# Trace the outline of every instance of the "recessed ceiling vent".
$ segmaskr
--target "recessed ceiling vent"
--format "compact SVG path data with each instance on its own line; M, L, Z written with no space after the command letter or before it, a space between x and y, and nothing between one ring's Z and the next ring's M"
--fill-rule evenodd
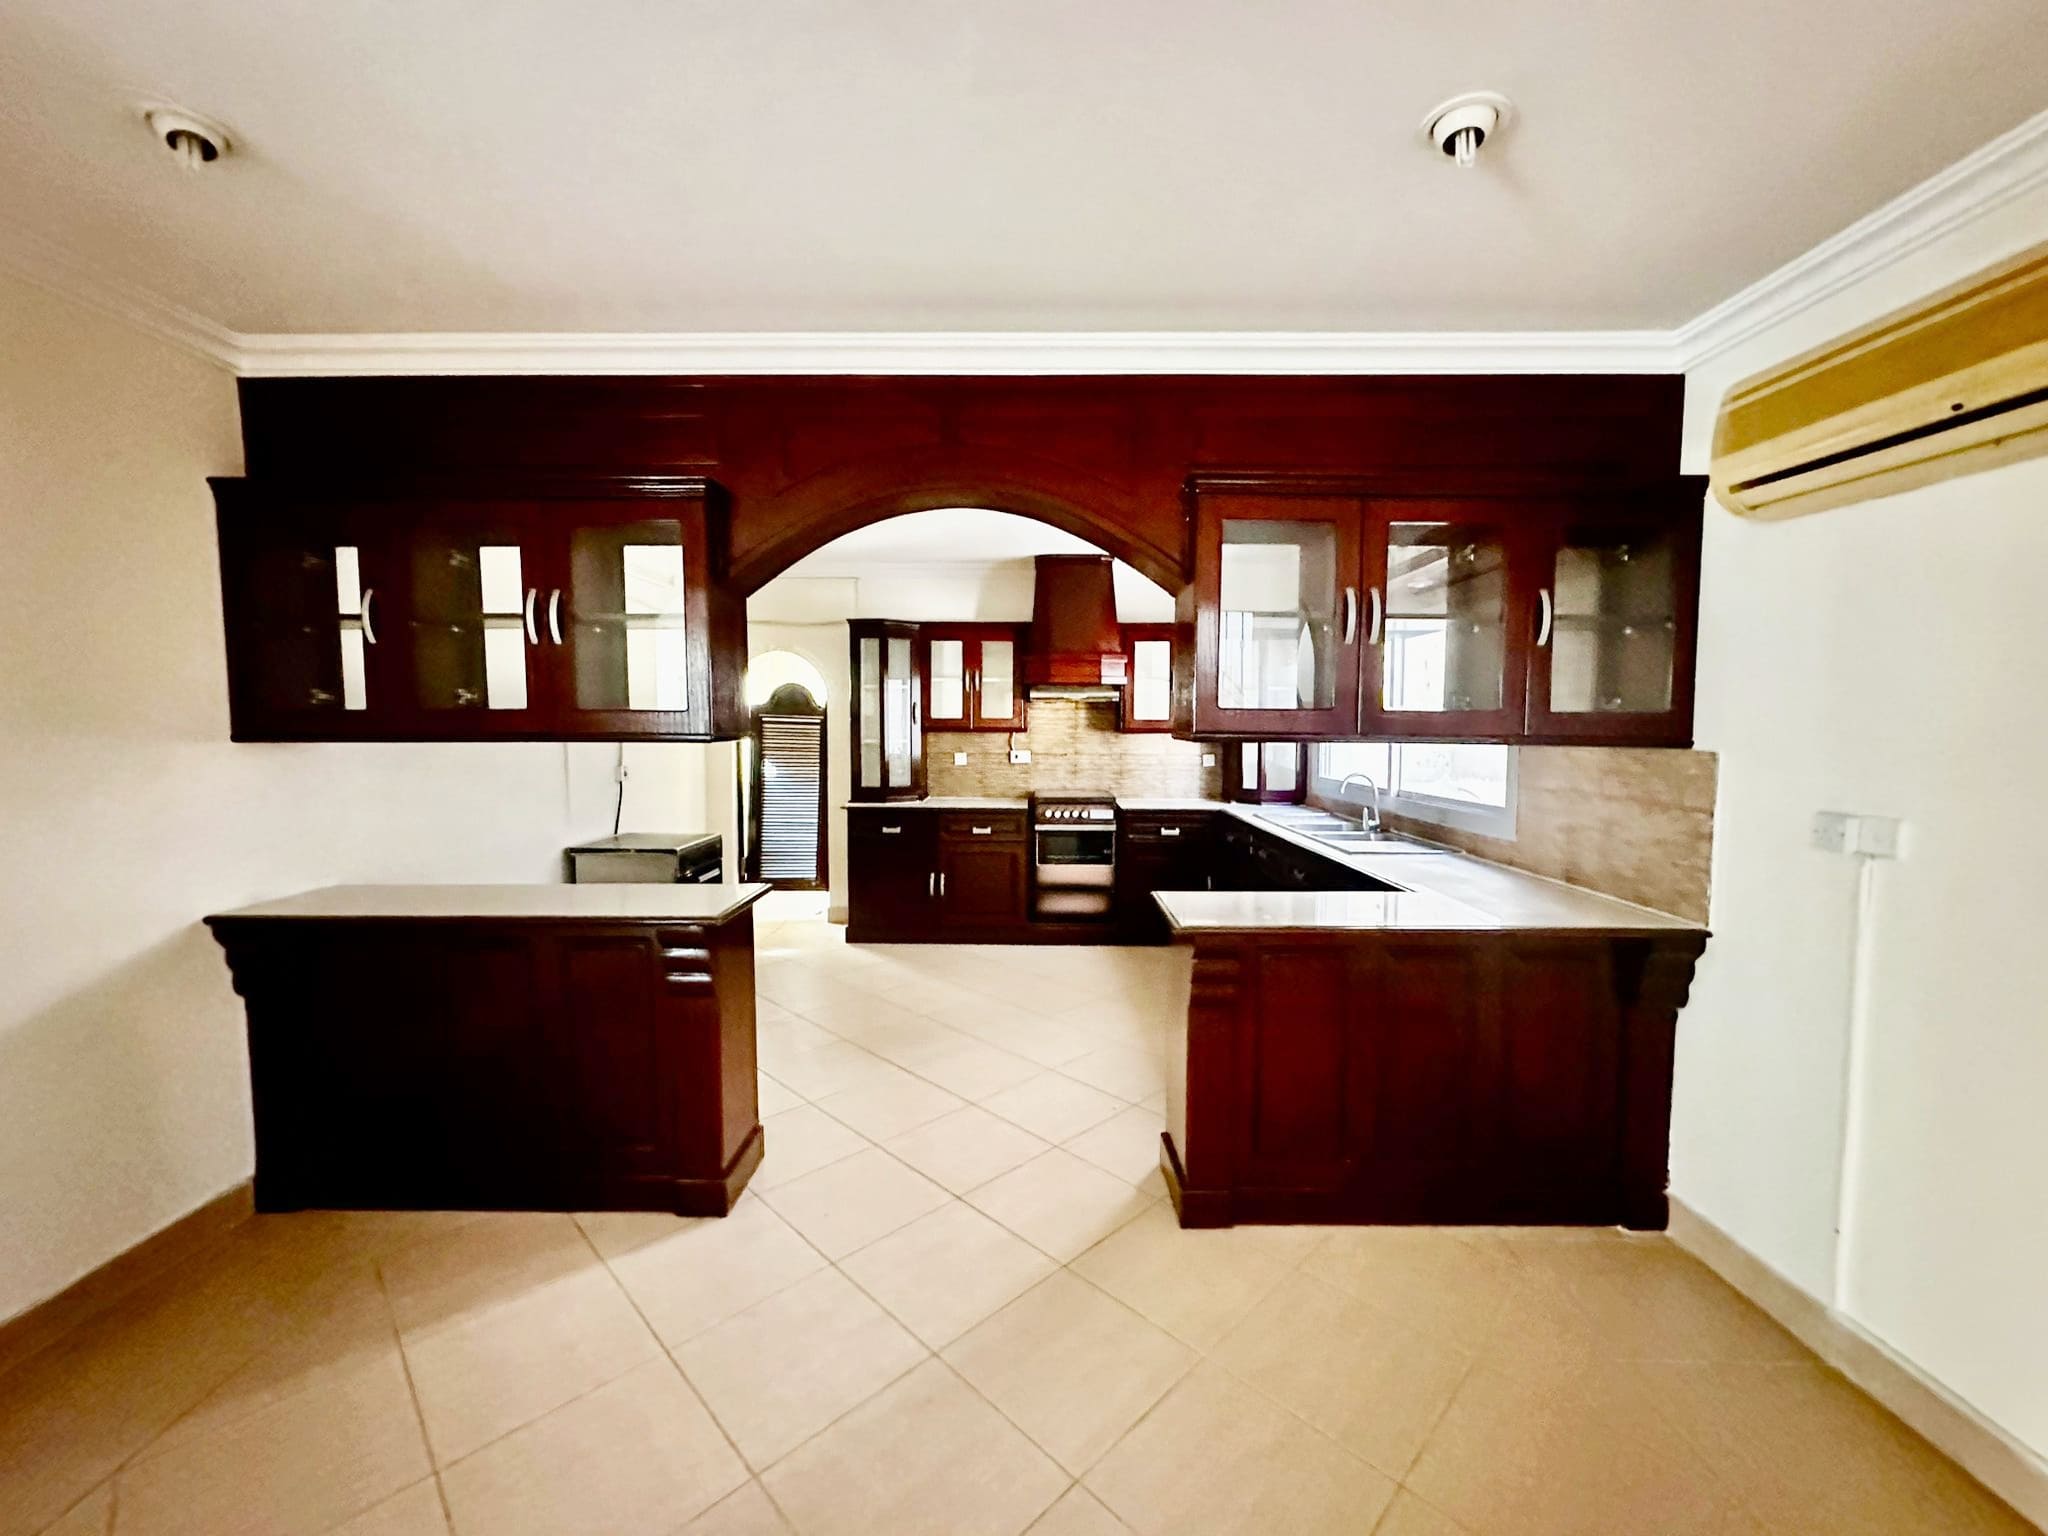
M219 161L233 150L232 136L218 123L176 107L155 105L144 111L144 123L168 153L175 157L182 168L192 172Z

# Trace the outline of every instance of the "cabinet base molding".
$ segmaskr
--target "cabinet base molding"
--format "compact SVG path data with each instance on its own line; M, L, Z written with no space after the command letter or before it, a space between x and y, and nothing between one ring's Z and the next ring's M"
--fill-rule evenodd
M1670 1238L1805 1344L1820 1358L2028 1521L2048 1532L2048 1463L1838 1311L1796 1284L1677 1196L1670 1197Z
M1170 1132L1162 1132L1160 1165L1164 1181L1181 1226L1186 1229L1202 1229L1227 1227L1235 1224L1230 1191L1190 1189Z
M252 1183L243 1180L80 1278L63 1290L0 1324L0 1374L7 1372L105 1312L149 1282L187 1262L247 1220L255 1211Z

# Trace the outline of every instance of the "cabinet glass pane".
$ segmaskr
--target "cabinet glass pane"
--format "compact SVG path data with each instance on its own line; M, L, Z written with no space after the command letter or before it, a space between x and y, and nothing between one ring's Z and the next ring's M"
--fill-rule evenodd
M928 647L930 718L934 723L964 721L966 710L965 643L959 640L933 639Z
M1507 562L1505 539L1498 529L1476 525L1394 523L1388 533L1386 607L1382 659L1382 703L1391 712L1496 711L1503 706L1506 664Z
M1294 793L1299 781L1300 746L1297 742L1263 743L1264 775L1264 790L1269 795Z
M1628 712L1657 713L1672 708L1678 601L1674 555L1669 535L1652 529L1571 528L1553 566L1549 709L1556 713Z
M1130 718L1141 721L1165 721L1171 717L1171 642L1164 640L1137 640L1133 646L1133 659L1129 698Z
M455 541L425 536L414 546L409 607L412 670L417 701L425 709L525 709L528 703L528 648L525 630L523 556L518 545Z
M1007 640L986 640L981 643L978 676L978 713L983 719L1000 720L1011 718L1015 713L1015 677L1014 642Z
M882 702L882 669L881 642L878 637L863 637L859 643L859 671L858 720L860 787L877 790L883 787Z
M912 788L916 753L916 693L911 638L891 636L887 639L883 705L883 726L886 763L886 788Z
M385 594L364 587L366 573L354 544L249 540L235 559L239 605L251 633L248 643L238 643L243 686L251 703L262 710L282 713L362 711L370 705L369 649L386 606ZM366 597L373 612L365 618Z
M1340 600L1336 529L1328 523L1226 519L1222 524L1217 705L1222 708L1254 710L1320 710L1334 708L1339 644L1338 615Z
M363 621L362 589L358 549L354 546L336 546L334 560L342 689L342 708L358 712L367 708L366 636Z
M583 709L681 712L688 709L685 559L679 523L651 521L639 524L579 529L572 535L569 604L577 705Z

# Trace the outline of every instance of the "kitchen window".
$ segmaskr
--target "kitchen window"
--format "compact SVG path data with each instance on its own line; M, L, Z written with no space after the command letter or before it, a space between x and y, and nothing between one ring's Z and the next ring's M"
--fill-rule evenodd
M1420 821L1499 838L1515 836L1515 754L1511 747L1452 743L1396 743L1344 742L1320 744L1314 751L1312 787L1320 798L1362 808L1371 804L1371 794L1362 782L1339 788L1350 774L1364 774L1378 785L1382 811Z

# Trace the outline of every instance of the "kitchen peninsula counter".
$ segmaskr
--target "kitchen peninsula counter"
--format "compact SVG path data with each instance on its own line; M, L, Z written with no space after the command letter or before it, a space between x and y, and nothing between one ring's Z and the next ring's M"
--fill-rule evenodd
M729 1210L762 1157L755 1068L753 909L767 885L336 885L207 917L246 1004L257 1149L255 1185L258 1208L623 1209L717 1216Z

